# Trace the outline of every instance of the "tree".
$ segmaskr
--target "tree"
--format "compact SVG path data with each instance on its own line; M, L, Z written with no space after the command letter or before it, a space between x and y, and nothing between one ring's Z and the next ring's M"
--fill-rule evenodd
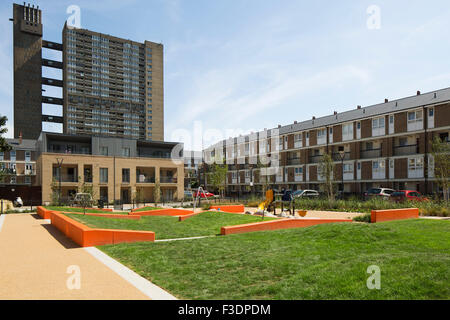
M95 192L93 187L92 184L86 184L84 181L79 188L79 192L83 194L81 197L80 202L81 207L84 209L84 214L86 211L87 206L88 207L93 207L94 203ZM81 181L81 177L79 177L79 181Z
M433 139L432 146L432 154L434 162L434 176L439 186L442 188L443 192L444 199L447 203L449 200L449 191L450 185L449 181L450 175L450 143L447 141L443 141L437 136Z
M334 168L334 162L332 157L329 153L325 153L323 156L318 168L318 176L320 172L320 174L324 179L324 181L322 185L322 187L327 195L327 196L330 202L335 200L335 195L334 188L335 188L333 176Z
M219 191L220 197L223 198L225 189L226 187L226 182L228 170L228 166L226 165L215 162L213 166L212 167L212 171L210 174L210 180L211 184L215 189Z
M155 206L157 206L160 201L161 195L161 191L160 184L159 180L156 180L153 192Z
M3 135L8 132L8 130L5 126L7 121L8 120L6 116L1 116L0 119L0 152L10 151L12 149L10 145L7 142ZM3 181L5 176L5 168L1 166L0 171L0 181Z
M136 207L139 207L139 204L144 202L144 197L143 193L141 189L137 189L133 194L133 200L136 205Z
M51 196L51 205L55 206L60 204L59 200L60 198L59 188L57 180L54 177L50 186L52 191Z

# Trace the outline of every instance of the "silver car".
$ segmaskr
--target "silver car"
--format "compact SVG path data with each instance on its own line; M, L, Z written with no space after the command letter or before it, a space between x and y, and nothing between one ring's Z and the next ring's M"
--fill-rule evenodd
M319 192L315 190L298 190L294 192L293 192L292 196L294 197L292 198L304 198L302 197L309 198L314 198L319 197Z

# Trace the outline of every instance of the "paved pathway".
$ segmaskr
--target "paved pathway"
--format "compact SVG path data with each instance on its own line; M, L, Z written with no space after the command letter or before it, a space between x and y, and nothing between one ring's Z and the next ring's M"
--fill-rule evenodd
M0 216L0 299L124 299L169 299L173 297L114 260L105 255L95 248L80 248L50 224L48 220L41 220L37 215L23 214L12 214ZM74 273L68 273L69 266L79 267L80 275L80 289L69 289L70 285L77 284L73 280Z

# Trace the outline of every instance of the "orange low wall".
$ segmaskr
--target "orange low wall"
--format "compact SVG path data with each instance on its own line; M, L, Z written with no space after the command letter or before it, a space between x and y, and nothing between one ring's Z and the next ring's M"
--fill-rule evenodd
M220 211L231 213L244 213L245 210L244 205L226 205L220 206L220 205L218 206L211 206L210 209L215 210L219 210L220 208Z
M374 223L378 222L396 220L411 219L415 219L419 218L419 209L417 208L405 208L403 209L378 210L372 210L371 213L371 222Z
M150 211L131 212L130 215L149 216L178 216L189 215L193 213L194 212L190 210L178 209L173 209L167 208L169 209L148 210Z
M187 219L195 216L201 213L199 212L197 213L193 213L185 215L179 216L179 221L183 221Z
M51 211L43 207L39 206L37 208L37 214L43 219L50 219L51 217Z
M232 226L226 226L221 228L221 234L224 235L261 231L276 230L283 229L298 228L307 227L320 224L332 223L347 222L353 222L349 219L281 219L279 220L275 220Z
M128 242L147 241L155 241L155 233L150 231L117 230L113 229L93 229L82 224L68 217L61 213L55 212L51 212L51 223L58 229L80 246L85 247Z
M140 220L141 216L137 215L119 214L106 214L86 213L86 214L75 212L62 212L65 214L71 214L82 215L100 217L110 218L125 219L136 220Z

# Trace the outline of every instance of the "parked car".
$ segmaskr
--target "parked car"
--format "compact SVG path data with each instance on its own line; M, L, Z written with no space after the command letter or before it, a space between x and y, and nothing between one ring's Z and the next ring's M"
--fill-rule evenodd
M380 197L384 199L389 199L391 195L395 192L395 190L388 188L372 188L363 194L366 199L373 197Z
M215 195L205 190L206 191L201 191L199 195L200 198L210 198L215 197ZM193 197L196 198L197 198L197 192L198 191L194 192Z
M398 190L391 195L390 199L393 201L398 202L402 202L407 200L412 201L429 201L429 199L428 198L423 196L420 192L413 190Z
M315 190L298 190L294 192L293 192L292 196L295 198L314 198L319 197L319 192Z

